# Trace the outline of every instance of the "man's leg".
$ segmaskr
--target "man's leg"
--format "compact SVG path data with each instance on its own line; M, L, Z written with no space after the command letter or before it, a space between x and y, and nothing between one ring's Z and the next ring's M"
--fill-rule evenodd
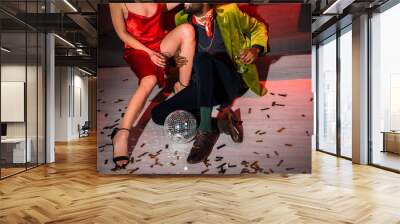
M200 107L200 119L199 130L206 132L212 133L211 132L213 131L212 124L212 107Z
M219 136L219 133L216 127L213 127L211 114L213 106L219 104L216 99L215 94L215 88L217 87L215 84L215 73L216 69L214 64L214 60L212 56L206 53L199 53L195 56L194 67L194 83L196 86L197 93L196 94L198 105L200 109L200 120L199 129L194 142L193 146L187 159L187 162L192 164L202 162L208 158Z
M215 86L214 74L215 69L214 62L211 55L207 53L198 53L195 57L195 65L194 69L195 77L195 83L197 87L197 99L198 105L200 109L200 119L199 130L210 133L213 131L211 115L212 115L212 107L218 103L215 100L214 92Z
M221 133L228 134L234 142L239 143L243 141L243 126L239 116L231 110L230 106L233 102L234 99L243 95L246 86L241 78L241 75L237 73L236 69L231 64L231 66L222 61L217 59L214 62L216 69L215 75L217 76L215 83L217 83L218 87L216 90L217 94L216 95L222 103L218 117L218 128Z
M178 110L186 110L192 112L198 109L197 103L196 98L197 100L197 90L195 85L192 82L190 85L179 92L170 98L154 107L152 111L152 119L156 124L160 125L164 125L165 120L168 115L172 112Z

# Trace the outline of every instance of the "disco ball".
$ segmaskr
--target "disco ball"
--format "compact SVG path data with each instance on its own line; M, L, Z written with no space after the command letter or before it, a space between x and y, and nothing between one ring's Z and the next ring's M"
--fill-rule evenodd
M196 134L197 127L197 123L195 117L190 113L186 111L182 110L178 110L169 114L166 119L164 125L164 131L169 140L175 143L179 143L181 144L186 143L192 140Z

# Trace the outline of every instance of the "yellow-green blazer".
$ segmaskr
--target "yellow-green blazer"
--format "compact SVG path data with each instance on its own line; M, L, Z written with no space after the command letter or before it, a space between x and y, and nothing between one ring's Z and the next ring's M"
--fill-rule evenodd
M257 45L264 47L264 52L261 54L267 54L267 44L268 38L266 26L263 23L241 11L235 3L230 4L224 4L216 7L217 21L227 52L227 53L236 66L239 66L237 60L233 60L235 56L240 49L248 48ZM266 88L260 83L257 69L255 64L250 64L242 75L243 80L252 91L261 97L267 93ZM188 15L182 10L175 15L175 23L178 25L188 22Z

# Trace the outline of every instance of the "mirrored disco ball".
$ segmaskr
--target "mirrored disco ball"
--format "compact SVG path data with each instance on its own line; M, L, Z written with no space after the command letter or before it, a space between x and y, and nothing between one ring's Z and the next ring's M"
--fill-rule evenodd
M186 143L192 140L196 134L197 127L197 123L195 117L190 113L186 111L182 110L178 110L169 114L166 119L164 125L164 131L169 140L175 143L179 143L181 144Z

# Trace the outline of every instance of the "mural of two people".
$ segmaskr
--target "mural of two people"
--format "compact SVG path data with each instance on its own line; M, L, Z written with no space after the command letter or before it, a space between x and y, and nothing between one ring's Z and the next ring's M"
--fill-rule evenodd
M189 165L195 166L203 163L207 170L212 166L209 158L222 133L234 147L241 144L246 148L247 140L244 135L244 121L240 114L240 105L235 112L232 108L237 99L244 95L251 95L262 103L267 93L265 82L261 82L256 63L257 59L268 53L269 32L265 23L241 10L237 4L186 3L182 4L176 3L111 3L109 6L114 29L119 38L124 44L123 57L137 78L137 85L129 99L122 117L113 126L110 136L113 162L115 166L113 171L127 170L131 173L136 172L140 167L138 163L142 161L143 153L134 157L136 149L130 149L129 139L133 126L140 116L153 89L157 86L166 89L167 84L172 84L173 93L166 99L156 103L150 110L152 120L156 126L164 125L167 116L178 109L192 112L198 122L197 134L192 142L188 143L185 150L181 150L184 160L179 158L179 150L171 149L166 140L156 143L171 152L164 158L159 150L155 153L147 153L150 159L156 159L155 163L150 165L151 169L162 159L173 157L180 161L169 162L170 166L175 166L177 171L168 173L179 173L180 169L186 170ZM171 29L165 28L165 14L172 10L175 27ZM250 165L258 172L263 170L257 162L249 164L237 157L243 167L240 172ZM239 165L232 162L215 167L218 173L227 167L235 168ZM178 74L177 82L169 83L172 66ZM209 172L195 167L193 173L204 173ZM218 116L213 116L213 108L217 108ZM99 144L99 149L104 151L105 145ZM145 140L146 136L138 136ZM158 131L160 138L163 133ZM241 152L251 154L255 152ZM175 165L179 163L182 167Z
M114 129L113 139L114 149L114 161L119 166L124 166L129 162L128 151L128 133L144 102L158 80L159 86L165 86L164 68L169 55L175 55L178 51L187 63L181 66L179 70L180 76L175 89L176 95L154 108L152 113L154 122L163 126L166 117L172 112L178 110L199 110L200 115L198 132L187 160L188 164L203 162L207 158L215 144L220 132L228 133L235 142L242 142L243 136L241 122L228 106L249 87L256 93L262 95L266 92L259 83L257 70L252 64L258 55L266 53L267 39L266 25L240 11L236 4L228 4L217 7L213 4L207 3L185 3L185 8L177 14L175 18L177 27L168 33L162 26L161 16L162 10L172 9L177 4L168 4L154 3L150 4L138 3L131 4L121 3L113 3L111 7L114 26L121 40L125 42L125 53L124 58L138 77L140 82L139 87L131 99L119 128ZM224 105L224 114L218 121L221 130L214 126L211 117L212 107L217 105ZM235 68L247 65L243 74L238 74ZM194 78L190 79L192 74L192 66Z

